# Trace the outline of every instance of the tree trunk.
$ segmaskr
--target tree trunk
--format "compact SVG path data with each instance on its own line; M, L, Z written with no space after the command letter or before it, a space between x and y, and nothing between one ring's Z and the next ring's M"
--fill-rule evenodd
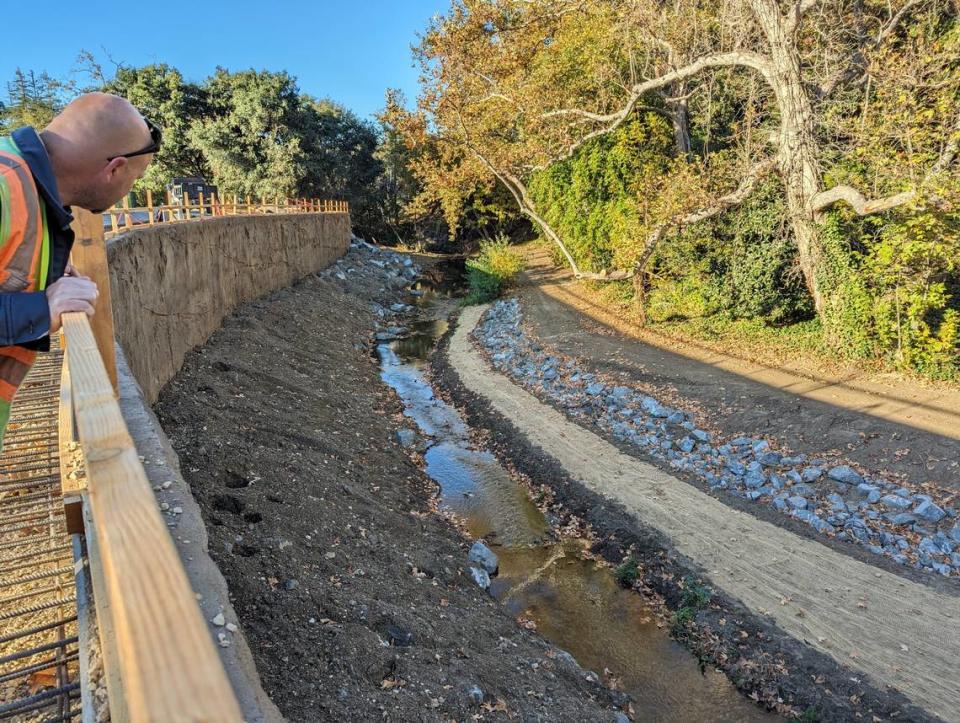
M818 225L814 214L813 199L822 190L813 109L809 93L803 82L800 67L800 59L793 33L786 18L781 14L775 0L750 0L753 10L766 36L770 49L771 75L768 79L773 89L781 117L781 123L778 141L778 166L785 188L788 213L797 246L801 270L819 316L824 310L824 300L820 290L817 275L822 256Z
M680 156L689 158L691 150L690 127L688 101L684 96L687 91L687 83L681 83L673 86L672 91L677 100L668 102L674 131L676 152Z

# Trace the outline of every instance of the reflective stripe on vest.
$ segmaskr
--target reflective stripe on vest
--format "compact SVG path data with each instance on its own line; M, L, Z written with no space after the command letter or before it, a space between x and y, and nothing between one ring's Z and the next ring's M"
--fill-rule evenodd
M0 293L30 292L43 290L46 285L49 254L49 237L45 206L38 192L30 169L11 137L0 137ZM33 363L36 353L21 347L0 347L0 446L9 416L9 407L14 395Z

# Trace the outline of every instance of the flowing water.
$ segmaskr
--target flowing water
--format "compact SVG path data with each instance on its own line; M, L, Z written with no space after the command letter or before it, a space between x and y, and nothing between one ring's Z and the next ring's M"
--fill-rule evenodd
M432 274L413 287L421 319L408 325L409 335L378 348L384 381L392 386L404 401L405 415L415 423L426 446L427 473L439 484L443 504L463 519L472 537L484 539L499 557L499 571L489 590L512 615L534 621L540 634L572 655L580 665L603 676L605 669L632 698L637 721L756 721L773 719L741 696L722 674L710 669L701 674L696 659L659 628L653 611L639 595L618 586L609 568L581 556L587 545L585 540L555 539L547 519L489 451L475 449L469 440L469 429L455 409L436 398L426 378L427 356L447 329L446 316L453 309L462 267L445 263L427 270Z

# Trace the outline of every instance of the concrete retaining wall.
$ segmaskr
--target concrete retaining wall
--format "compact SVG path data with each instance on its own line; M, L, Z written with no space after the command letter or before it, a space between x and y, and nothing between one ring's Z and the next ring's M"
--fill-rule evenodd
M284 287L327 266L345 253L351 236L349 214L296 214L288 215L222 218L172 225L140 228L113 239L108 248L114 318L117 338L148 404L154 404L161 388L177 373L187 352L206 341L235 306Z
M351 234L348 214L298 214L292 215L227 218L137 229L116 238L108 247L115 329L119 346L117 353L121 408L158 500L182 512L168 519L174 541L203 614L209 622L221 613L227 622L238 622L223 576L209 555L208 540L200 510L179 470L179 460L150 408L163 386L177 373L188 350L205 342L237 305L284 287L332 263L346 252ZM244 720L250 723L283 723L282 715L264 691L242 628L229 636L229 645L223 648L218 637L226 629L210 624L210 632L242 709Z

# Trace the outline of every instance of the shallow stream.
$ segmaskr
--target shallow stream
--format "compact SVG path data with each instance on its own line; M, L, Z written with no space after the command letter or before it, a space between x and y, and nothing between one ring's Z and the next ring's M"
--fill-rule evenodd
M499 575L493 578L490 591L512 615L532 621L541 635L572 655L582 667L617 680L618 688L631 696L637 721L757 721L773 719L739 694L725 676L711 669L702 674L694 657L669 637L666 629L658 627L656 615L640 596L617 585L610 568L581 556L588 542L576 539L557 539L543 514L488 450L476 449L469 440L470 430L457 411L436 397L426 378L428 355L447 328L446 316L454 309L463 266L438 264L412 289L420 317L408 325L406 337L378 346L383 378L402 398L406 416L416 424L430 475L440 486L442 504L462 518L472 537L485 540L499 557Z

